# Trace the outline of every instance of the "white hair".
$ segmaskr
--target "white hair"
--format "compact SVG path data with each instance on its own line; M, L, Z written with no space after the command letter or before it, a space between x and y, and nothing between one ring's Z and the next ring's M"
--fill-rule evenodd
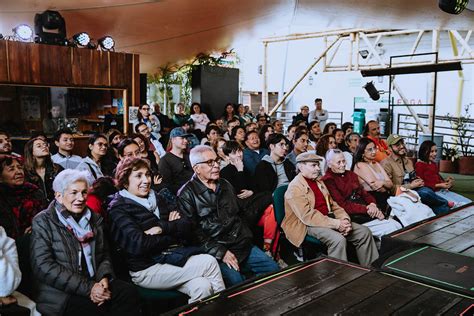
M328 165L334 160L337 155L343 155L344 157L344 153L341 150L337 149L331 149L329 150L328 150L325 156L326 161L326 165Z
M81 171L73 169L67 169L60 172L55 178L52 185L55 192L64 193L67 188L72 184L76 182L81 181L85 183L89 186L90 184L88 178L88 171Z
M215 153L212 147L211 147L207 145L198 145L191 149L189 158L190 160L191 166L193 167L198 163L203 162L203 157L204 153L208 152L212 152Z

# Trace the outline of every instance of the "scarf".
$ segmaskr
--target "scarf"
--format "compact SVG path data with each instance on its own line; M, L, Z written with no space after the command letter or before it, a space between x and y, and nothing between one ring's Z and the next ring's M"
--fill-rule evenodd
M84 214L78 222L72 216L63 206L56 202L56 211L59 219L62 224L71 232L72 232L76 239L80 242L90 277L94 277L95 274L92 259L92 248L89 242L93 239L94 235L90 224L91 214L89 209L85 210ZM80 253L79 256L79 266L81 267L82 258Z
M151 190L146 198L141 198L135 195L130 193L127 189L122 189L119 193L122 197L130 199L141 205L151 212L159 219L160 219L160 211L157 204L156 196L153 190Z
M0 184L1 205L2 204L11 210L12 217L10 222L3 224L5 229L10 237L15 239L19 237L23 236L25 229L31 226L33 217L44 208L44 201L41 199L40 194L36 194L39 189L36 185L26 182L21 186L11 187L5 184Z

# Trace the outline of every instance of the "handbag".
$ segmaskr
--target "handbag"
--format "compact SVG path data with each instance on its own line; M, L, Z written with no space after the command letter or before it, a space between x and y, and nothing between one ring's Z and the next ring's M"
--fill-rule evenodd
M168 264L176 266L183 267L191 256L204 253L203 247L193 246L178 246L172 247L167 249L163 251L158 255L153 258L156 263L164 264Z
M359 224L363 224L373 220L374 219L367 214L363 214L357 213L355 214L349 214L351 221ZM349 198L350 202L366 206L367 204L363 198L358 194L356 190L354 190Z

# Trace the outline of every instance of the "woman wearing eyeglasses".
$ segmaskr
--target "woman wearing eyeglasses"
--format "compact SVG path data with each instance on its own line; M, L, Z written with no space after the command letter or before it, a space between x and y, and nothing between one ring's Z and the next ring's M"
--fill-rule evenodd
M36 138L28 141L25 146L24 151L24 168L26 181L34 184L39 187L43 194L45 199L49 202L54 199L54 193L52 186L54 179L59 172L63 170L61 166L54 163L52 161L49 149L49 144L44 140L40 138Z
M376 200L376 204L382 212L386 211L388 206L387 201L390 195L389 192L393 185L391 180L383 168L375 159L378 150L374 142L370 139L366 137L360 138L360 140L354 156L354 163L351 169L359 176L359 181L363 188L373 196Z
M145 123L150 129L152 134L158 139L161 137L160 133L161 127L159 119L154 115L152 114L152 110L149 104L141 104L139 107L137 114L137 120L133 122L133 128L135 131L135 126L139 124L140 123Z
M108 146L108 141L105 135L101 134L94 134L89 137L88 143L87 156L83 160L75 169L82 171L87 171L89 174L89 179L90 183L94 182L97 179L106 175L110 175L109 172L104 171L109 169L104 162L104 158L106 157Z

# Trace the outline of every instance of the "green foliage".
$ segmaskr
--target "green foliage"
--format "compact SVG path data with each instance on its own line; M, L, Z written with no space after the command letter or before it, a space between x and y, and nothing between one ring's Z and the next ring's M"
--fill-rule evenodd
M153 83L158 85L158 89L161 95L162 100L166 99L170 101L173 97L173 91L172 86L176 85L180 86L180 94L179 98L180 102L184 103L186 107L189 107L192 99L192 89L191 85L192 81L192 73L198 66L202 65L226 67L235 67L239 62L238 58L231 48L231 51L221 53L218 57L208 54L201 53L188 63L180 65L174 64L172 65L168 64L158 68L158 71L154 74L148 77L148 83L151 84ZM170 102L168 107L169 111L168 115L172 115L171 111L174 107L174 103ZM236 60L230 62L226 59L230 56L234 56Z
M458 159L459 159L459 152L456 146L447 147L449 146L446 144L444 144L443 147L442 156L443 160L450 160L453 162Z
M470 144L474 137L472 131L473 125L470 118L469 108L474 103L471 103L464 106L464 112L458 117L452 117L448 113L449 120L452 127L456 132L456 136L452 138L460 148L462 156L470 156L474 155L474 152L470 149L471 145Z

